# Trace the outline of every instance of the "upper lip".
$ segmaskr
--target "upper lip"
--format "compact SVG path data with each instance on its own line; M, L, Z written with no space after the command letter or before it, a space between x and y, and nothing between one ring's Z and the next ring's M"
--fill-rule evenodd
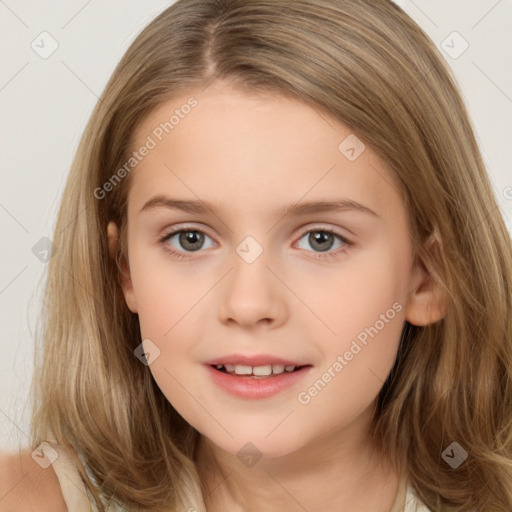
M251 356L239 354L232 354L230 355L222 356L205 362L205 364L210 365L229 364L233 365L258 366L272 365L272 364L288 366L306 366L308 363L300 363L276 356L265 354L253 355Z

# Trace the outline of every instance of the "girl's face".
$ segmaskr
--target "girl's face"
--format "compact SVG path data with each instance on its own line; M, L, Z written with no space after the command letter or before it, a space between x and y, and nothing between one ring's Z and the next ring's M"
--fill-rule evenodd
M221 449L236 455L249 441L253 450L270 457L291 453L325 436L340 435L348 442L365 435L378 394L393 365L405 319L417 324L426 323L426 296L417 289L425 276L413 263L407 215L388 168L347 127L297 100L275 95L249 95L218 81L202 92L197 90L160 106L137 128L136 137L138 157L128 201L128 278L123 287L128 307L139 315L144 349L149 353L150 371L167 399L190 424ZM252 390L240 397L218 383L220 374L206 363L231 357L263 355L308 367L290 376L258 378L221 376L228 387L249 381ZM347 201L365 206L339 208L311 207L315 203ZM269 393L269 379L279 379L286 386ZM109 233L113 240L116 226L109 225ZM430 320L434 320L435 308L429 307ZM181 201L181 208L172 207L171 201ZM291 206L295 211L283 214Z

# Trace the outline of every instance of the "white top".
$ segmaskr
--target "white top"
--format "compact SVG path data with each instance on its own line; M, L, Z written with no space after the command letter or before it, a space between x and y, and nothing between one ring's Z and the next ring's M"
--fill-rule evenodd
M67 452L60 445L53 443L49 443L57 452L58 456L52 465L60 484L63 497L69 512L98 512L97 508L90 499L89 495L74 463ZM396 500L391 512L433 512L421 502L410 485L402 484L399 489ZM124 512L126 509L117 503L108 507L108 512Z

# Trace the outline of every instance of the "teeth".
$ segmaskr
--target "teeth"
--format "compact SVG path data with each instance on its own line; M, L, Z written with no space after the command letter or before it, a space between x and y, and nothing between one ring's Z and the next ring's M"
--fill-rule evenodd
M251 366L239 365L235 365L235 366L234 370L237 375L251 375L252 373L252 368Z
M291 372L297 367L294 365L284 365L280 364L257 366L253 367L245 365L235 365L227 364L223 365L219 364L215 366L218 369L225 368L228 373L240 375L268 376L272 374L281 374L285 372Z

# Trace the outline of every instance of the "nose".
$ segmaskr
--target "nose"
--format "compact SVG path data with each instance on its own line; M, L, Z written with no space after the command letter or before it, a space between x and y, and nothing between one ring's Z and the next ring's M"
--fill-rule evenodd
M233 257L233 267L226 277L221 288L221 297L219 307L219 318L222 323L229 324L235 323L244 328L249 328L262 324L274 328L286 322L289 310L286 297L286 288L276 276L276 271L270 268L265 251L254 261L250 263L235 253Z

